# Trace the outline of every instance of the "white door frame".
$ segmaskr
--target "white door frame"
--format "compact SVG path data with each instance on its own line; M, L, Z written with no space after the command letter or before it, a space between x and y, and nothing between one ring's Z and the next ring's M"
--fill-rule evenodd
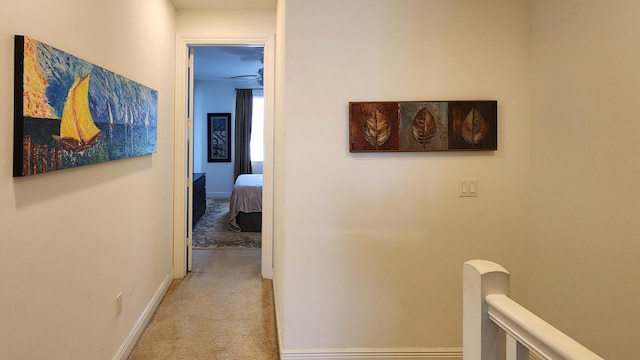
M265 143L265 155L263 165L263 204L262 227L261 272L263 278L272 279L273 273L274 188L274 166L273 162L274 146L274 132L275 38L275 34L255 34L237 37L227 36L222 37L210 36L197 36L181 34L177 34L176 41L175 107L174 122L174 243L173 270L174 278L182 278L186 275L187 261L186 230L185 213L187 180L185 173L187 166L186 162L187 96L187 55L189 46L242 45L264 45L264 71L265 125L264 129Z

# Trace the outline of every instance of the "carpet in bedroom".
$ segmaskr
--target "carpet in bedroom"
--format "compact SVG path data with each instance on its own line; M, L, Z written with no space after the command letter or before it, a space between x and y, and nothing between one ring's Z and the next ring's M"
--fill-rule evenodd
M221 247L238 247L261 248L261 233L257 232L233 232L228 229L229 215L229 199L217 198L207 198L207 204L205 213L193 228L193 233L192 237L194 249L203 249Z

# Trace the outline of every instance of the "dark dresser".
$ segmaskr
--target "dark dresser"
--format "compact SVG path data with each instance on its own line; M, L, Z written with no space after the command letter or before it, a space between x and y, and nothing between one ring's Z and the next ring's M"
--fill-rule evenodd
M205 212L206 208L206 173L193 173L193 197L192 201L193 213L193 223L194 227L199 220Z

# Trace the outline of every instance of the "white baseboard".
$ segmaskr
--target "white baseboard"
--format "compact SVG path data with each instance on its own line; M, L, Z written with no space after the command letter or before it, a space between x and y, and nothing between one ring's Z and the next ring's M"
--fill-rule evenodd
M383 348L379 349L373 348L367 348L363 349L285 349L281 351L281 360L288 360L320 359L325 360L362 359L394 360L409 359L442 360L452 360L450 359L462 360L462 348Z
M173 280L173 274L169 273L159 287L149 303L145 308L132 329L121 345L116 354L114 355L113 360L126 360L129 356L134 347L148 324L152 316L168 290Z
M231 192L207 192L206 195L207 198L227 198L227 199L231 197Z

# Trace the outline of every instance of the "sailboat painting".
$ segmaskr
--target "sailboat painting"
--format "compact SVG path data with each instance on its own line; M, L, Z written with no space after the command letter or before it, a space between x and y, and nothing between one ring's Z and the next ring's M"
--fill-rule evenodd
M157 91L29 37L15 35L14 145L14 177L21 177L126 158L151 154L156 152L158 105Z

